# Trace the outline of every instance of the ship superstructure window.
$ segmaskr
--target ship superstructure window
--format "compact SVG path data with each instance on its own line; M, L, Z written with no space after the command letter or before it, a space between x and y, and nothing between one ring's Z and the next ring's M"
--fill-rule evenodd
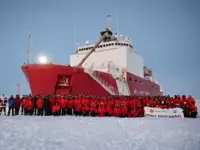
M124 46L131 47L131 48L133 47L129 44L125 43L115 43L115 45Z
M130 44L124 43L114 43L116 42L113 43L105 44L97 46L97 48L101 48L115 45L121 46L125 46L133 48L132 47ZM83 48L79 48L78 51L81 51L90 50L94 47L87 47Z
M132 82L132 78L131 77L127 78L130 79L128 80Z

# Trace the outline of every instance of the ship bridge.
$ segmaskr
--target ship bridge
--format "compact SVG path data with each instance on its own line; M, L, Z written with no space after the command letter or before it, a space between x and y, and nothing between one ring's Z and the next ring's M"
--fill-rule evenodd
M106 30L101 32L101 36L100 39L107 31L108 35L107 36L100 45L98 45L96 49L95 50L95 51L104 50L115 48L120 48L117 46L123 46L129 48L129 50L132 50L133 49L132 42L128 37L125 37L125 38L121 36L119 36L119 39L117 35L113 35L112 31L110 31L107 27ZM96 42L92 44L91 45L90 41L85 41L85 43L81 45L78 45L76 52L77 54L88 53L94 46Z

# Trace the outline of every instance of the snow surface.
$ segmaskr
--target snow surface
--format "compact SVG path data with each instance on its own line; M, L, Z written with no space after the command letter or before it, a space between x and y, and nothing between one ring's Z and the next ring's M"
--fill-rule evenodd
M0 150L41 150L45 149L50 150L200 150L200 115L197 119L185 118L184 119L178 118L174 119L140 118L99 118L66 116L62 117L45 116L41 117L35 116L0 116ZM200 100L198 103L198 109L200 109Z

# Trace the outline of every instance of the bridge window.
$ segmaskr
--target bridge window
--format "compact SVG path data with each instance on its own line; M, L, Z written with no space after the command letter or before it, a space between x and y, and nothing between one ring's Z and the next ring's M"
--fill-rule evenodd
M135 79L135 82L137 82L137 79Z
M101 48L102 48L102 45L98 46Z
M131 77L127 78L130 80L128 81L132 81L132 78Z
M111 44L108 45L111 46Z

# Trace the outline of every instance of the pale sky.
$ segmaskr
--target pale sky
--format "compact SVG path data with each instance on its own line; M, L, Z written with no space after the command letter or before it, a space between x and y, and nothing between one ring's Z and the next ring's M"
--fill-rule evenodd
M116 17L118 11L119 17L119 34L126 35L133 41L135 49L140 52L144 59L147 66L152 69L156 78L162 86L165 93L170 95L181 94L192 95L200 100L200 63L197 58L200 58L199 48L200 38L200 1L196 0L125 0L121 1L103 0L99 1L95 0L87 0L83 1L73 0L61 0L57 1L53 0L1 0L0 3L0 66L1 70L0 75L0 94L4 93L8 95L13 94L17 94L17 84L21 84L21 94L30 92L29 87L20 67L26 60L26 53L28 42L28 36L29 28L31 28L32 40L32 50L31 61L35 62L36 57L40 54L48 55L52 59L54 63L61 64L68 64L70 54L74 53L76 44L83 42L86 40L96 41L99 36L99 32L104 29L106 22L106 15L111 14L111 27L116 30Z

